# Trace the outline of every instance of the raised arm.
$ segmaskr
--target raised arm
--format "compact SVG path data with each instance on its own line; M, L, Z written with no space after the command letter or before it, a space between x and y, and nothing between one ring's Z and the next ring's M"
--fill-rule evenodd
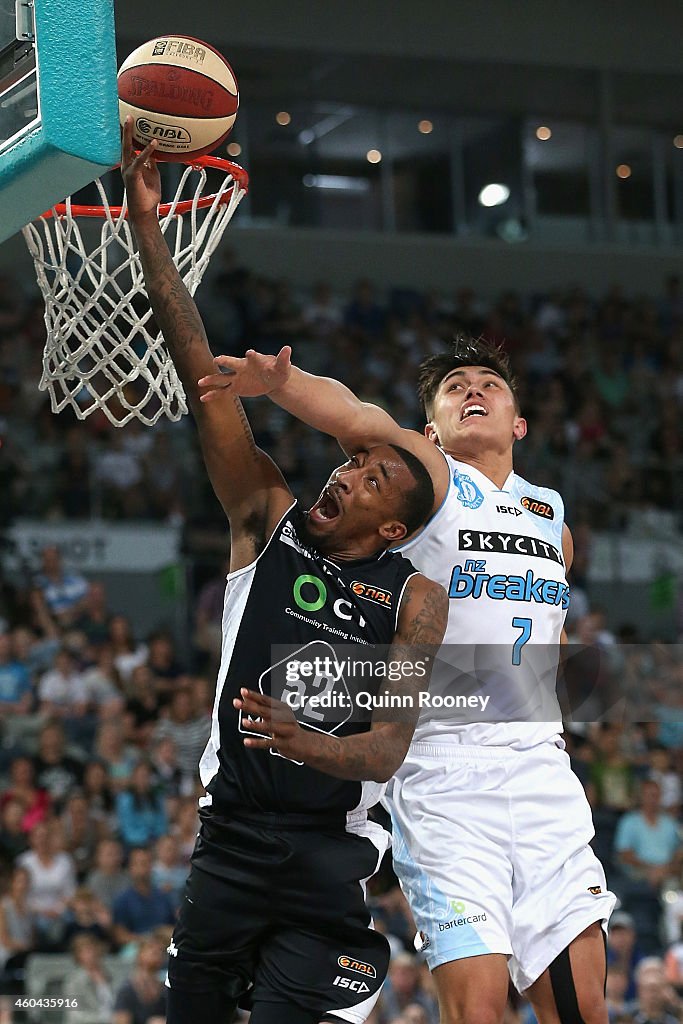
M387 782L405 759L419 713L419 694L428 688L434 658L443 639L448 615L448 598L443 587L420 575L410 578L404 594L396 633L387 658L388 662L403 665L403 673L398 681L388 681L383 688L389 707L393 696L403 697L403 707L388 711L380 709L375 712L369 732L340 737L302 728L298 723L290 706L266 695L243 689L241 698L233 702L235 707L258 720L243 719L243 725L260 736L245 738L245 745L255 749L275 749L284 756L335 777L349 780Z
M290 503L291 495L277 467L256 445L239 397L227 390L211 405L200 402L197 379L214 369L213 359L197 307L178 273L159 225L157 209L161 196L159 172L154 157L155 141L136 157L132 143L132 120L129 116L124 126L121 169L126 188L129 216L137 240L147 293L157 322L186 393L197 424L204 460L215 492L230 520L232 541L231 570L237 569L251 562Z
M444 460L432 442L416 431L403 428L383 409L373 404L360 401L349 388L335 379L313 375L291 364L291 347L285 346L277 356L267 356L249 349L244 358L217 356L214 363L228 372L207 374L198 381L202 404L209 405L228 390L244 397L266 395L277 404L310 426L335 437L349 455L373 445L384 443L399 445L415 454L425 465L431 474L435 493L435 508L441 504L448 486L448 470Z

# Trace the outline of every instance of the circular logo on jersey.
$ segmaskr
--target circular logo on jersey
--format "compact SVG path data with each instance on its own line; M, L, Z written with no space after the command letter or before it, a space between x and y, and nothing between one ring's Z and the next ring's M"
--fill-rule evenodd
M478 486L467 474L456 473L453 478L457 493L458 500L467 508L472 509L476 509L480 507L484 500L484 496Z
M304 574L298 577L293 586L293 595L296 603L303 611L313 612L317 611L323 607L325 603L327 595L327 590L325 584L316 576ZM304 587L307 589L304 595Z

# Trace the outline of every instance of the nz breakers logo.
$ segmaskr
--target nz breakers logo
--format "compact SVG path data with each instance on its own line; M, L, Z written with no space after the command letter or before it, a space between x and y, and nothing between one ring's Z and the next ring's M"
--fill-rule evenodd
M484 500L484 495L474 481L466 474L456 473L453 478L455 486L457 490L457 499L467 508L472 509L476 509L480 507Z
M260 692L288 704L300 725L316 731L333 734L352 717L353 702L346 682L343 675L344 667L337 659L333 646L324 641L314 640L286 656L262 673L258 682ZM246 735L257 735L243 726L243 711L239 711L238 730ZM276 750L269 750L272 755L282 757Z

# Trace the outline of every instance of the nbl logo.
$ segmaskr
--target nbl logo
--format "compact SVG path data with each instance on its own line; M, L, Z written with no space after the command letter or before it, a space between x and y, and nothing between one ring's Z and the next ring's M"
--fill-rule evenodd
M375 967L371 964L351 958L344 955L338 958L338 964L341 968L359 973L374 979L377 975Z
M152 121L146 118L138 118L136 121L136 131L139 136L150 139L171 140L184 143L191 143L191 135L185 128L178 126L172 126Z

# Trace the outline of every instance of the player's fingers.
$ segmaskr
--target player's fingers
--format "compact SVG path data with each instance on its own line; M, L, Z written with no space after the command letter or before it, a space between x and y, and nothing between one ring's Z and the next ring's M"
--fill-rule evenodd
M200 401L205 403L210 402L214 400L224 393L225 389L230 387L230 385L226 385L226 388L218 389L211 390L205 393L200 395Z
M209 387L217 389L223 388L231 386L233 382L231 378L234 376L234 371L229 371L231 372L208 375L199 379L197 384L201 387Z
M158 143L157 139L153 139L137 156L133 161L131 166L136 169L141 166L150 165L154 152L157 149Z
M127 167L133 158L132 135L132 128L133 120L131 115L127 115L124 121L122 133L122 166Z
M236 373L240 368L244 361L242 357L234 357L223 355L214 357L214 364L222 369L222 373Z
M252 749L276 749L272 739L244 738L244 745Z
M283 346L276 358L276 368L279 370L287 369L291 364L291 357L292 351L291 346Z
M266 721L247 717L248 713L248 709L242 708L243 715L241 722L241 728L245 729L251 733L255 733L261 736L272 737L272 726Z

